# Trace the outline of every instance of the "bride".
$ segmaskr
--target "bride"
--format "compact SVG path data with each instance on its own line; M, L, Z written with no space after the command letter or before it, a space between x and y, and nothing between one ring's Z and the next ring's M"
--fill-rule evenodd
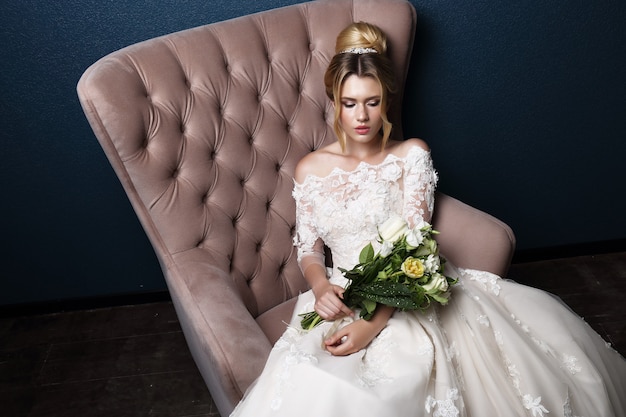
M559 300L545 292L505 280L488 272L464 269L446 263L446 275L457 278L448 306L433 305L424 311L402 311L380 305L370 320L361 319L341 301L347 281L338 268L349 269L359 262L360 249L378 238L378 226L393 215L401 216L411 227L431 220L437 178L426 142L416 139L389 141L391 126L386 116L390 96L394 90L393 70L386 54L386 38L378 27L362 22L349 25L337 38L336 52L325 74L326 93L335 105L335 130L338 141L309 154L297 166L293 193L296 203L297 231L294 239L302 271L311 289L299 296L290 326L274 346L263 372L233 412L232 416L293 416L390 417L413 416L454 417L459 416L492 417L500 416L571 417L626 416L626 361ZM301 329L299 314L314 310L326 321L308 332ZM334 268L326 272L323 244L332 250Z

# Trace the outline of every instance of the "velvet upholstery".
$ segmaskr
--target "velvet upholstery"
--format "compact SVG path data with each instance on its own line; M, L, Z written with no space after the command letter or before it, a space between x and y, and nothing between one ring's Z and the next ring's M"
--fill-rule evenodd
M389 50L402 89L408 67L416 24L415 9L405 0L318 0L182 31L132 45L102 58L86 70L76 88L85 114L125 190L157 254L188 345L222 415L227 415L262 369L272 344L283 330L293 308L293 298L308 288L297 265L292 239L295 225L295 207L291 194L295 165L305 154L334 141L332 126L333 109L323 90L323 72L333 54L336 34L350 22L362 20L378 24L389 36ZM456 264L505 274L516 242L510 228L498 220L443 194L437 196L436 227L442 231L441 248ZM402 137L399 106L403 99L399 93L390 114L396 138Z

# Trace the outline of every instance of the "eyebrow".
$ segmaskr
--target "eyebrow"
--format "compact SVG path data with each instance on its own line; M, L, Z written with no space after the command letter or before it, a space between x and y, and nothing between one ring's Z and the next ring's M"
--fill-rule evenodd
M380 100L381 98L381 96L374 96L367 98L363 101L368 101L377 99ZM346 100L357 101L357 99L351 97L343 96L342 95L341 100Z

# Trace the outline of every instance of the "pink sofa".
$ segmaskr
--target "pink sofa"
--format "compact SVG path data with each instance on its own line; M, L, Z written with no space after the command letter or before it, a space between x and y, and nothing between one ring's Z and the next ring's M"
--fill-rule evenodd
M333 141L331 104L324 94L322 79L325 67L332 56L336 34L352 21L364 20L380 25L390 38L390 52L399 80L405 80L416 26L416 10L405 0L319 0L186 30L136 44L106 56L87 69L78 84L78 94L86 116L129 197L159 259L185 335L192 354L222 415L227 415L260 372L273 343L281 333L293 307L293 297L308 289L296 262L292 239L295 221L294 204L291 196L293 172L297 162L307 153ZM434 224L441 231L440 242L443 253L455 264L505 274L516 242L509 226L446 195L438 194ZM399 106L403 97L397 97L391 116L398 137L402 137Z

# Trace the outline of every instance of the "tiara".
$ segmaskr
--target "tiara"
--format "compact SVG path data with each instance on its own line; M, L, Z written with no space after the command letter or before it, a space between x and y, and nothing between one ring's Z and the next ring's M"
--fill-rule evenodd
M373 48L353 47L354 48L349 48L341 51L340 53L346 53L359 54L376 53L377 55L378 51L377 50Z

